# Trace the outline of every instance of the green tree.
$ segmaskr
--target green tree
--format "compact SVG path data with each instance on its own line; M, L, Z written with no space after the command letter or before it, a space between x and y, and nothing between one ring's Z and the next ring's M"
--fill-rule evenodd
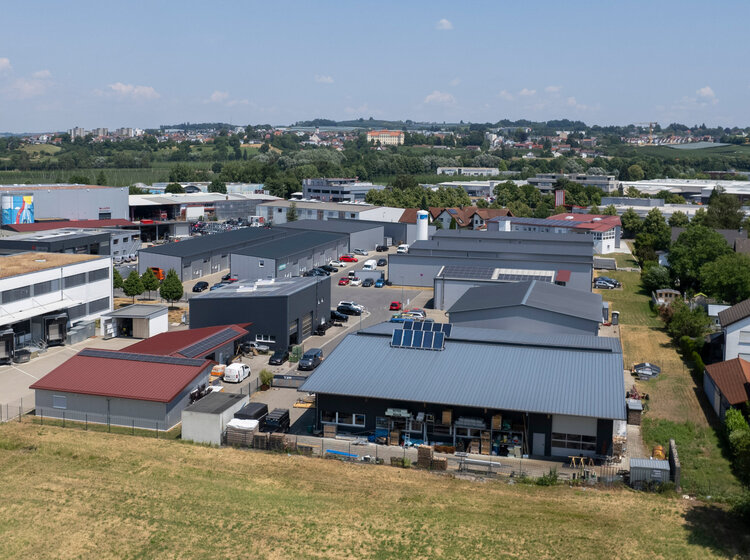
M594 215L601 215L601 211L600 210L597 206L593 205L592 205L589 210L588 213Z
M151 300L151 291L156 291L159 287L159 282L156 276L151 269L152 268L147 268L141 277L141 280L144 290L148 291L148 296Z
M617 211L614 205L610 204L602 211L602 215L612 216L616 216L617 215Z
M693 338L704 336L707 332L711 321L702 307L697 307L692 310L689 307L682 299L677 299L671 303L671 317L667 326L667 329L671 337L675 340L679 340L681 337L686 336Z
M695 213L690 221L690 225L697 225L708 226L708 220L707 213L705 208L699 208Z
M666 267L658 265L647 267L641 274L641 281L645 290L649 293L658 289L666 288L670 287L670 278L669 271Z
M692 221L685 231L681 233L670 249L669 258L670 272L672 278L683 292L689 289L697 289L700 285L700 269L707 263L712 262L722 256L733 252L722 235L704 226L695 225Z
M637 164L630 165L627 170L627 173L631 181L640 181L644 179L645 175L644 171L641 166Z
M707 213L707 225L716 229L731 229L738 230L745 216L742 210L741 204L737 196L725 193L723 188L716 186L709 199L709 203Z
M179 300L182 296L184 291L182 283L176 273L174 269L170 269L161 284L159 291L161 297L170 303L173 303Z
M489 207L489 203L484 199L478 199L477 201L476 199L476 204L477 208L487 208Z
M658 208L653 208L646 216L643 221L641 231L652 236L654 240L653 246L654 250L663 250L669 247L671 235L671 230L669 226Z
M642 220L632 208L628 208L621 216L621 221L624 232L624 237L633 238L641 231L642 225Z
M91 184L90 178L88 176L81 174L73 174L68 178L68 182L71 183L78 184L87 185Z
M213 180L209 185L207 190L211 193L216 193L227 194L226 184L222 181L218 180Z
M458 225L456 220L455 217L451 217L451 222L450 220L449 228L450 230L454 230L458 229Z
M689 224L689 220L687 215L681 211L675 211L670 217L668 221L669 226L672 227L684 228Z
M287 222L292 222L297 220L298 218L296 202L291 202L287 210L286 217Z
M412 176L406 175L399 175L393 180L392 187L395 189L407 189L417 187L419 186L416 178Z
M144 291L144 287L141 278L135 270L132 270L123 283L123 290L126 296L133 298L133 304L135 301L135 297L142 294Z
M121 275L117 269L113 267L113 276L112 274L113 282L113 288L115 289L119 289L123 288L123 279Z
M129 195L139 195L146 194L146 192L144 189L137 187L134 185L130 185L129 188Z
M750 257L742 254L729 253L703 265L700 270L701 289L707 294L727 303L733 305L750 298Z
M173 182L168 184L165 188L165 193L176 194L180 194L185 192L185 190L179 183Z
M431 224L435 226L436 230L442 230L443 228L443 224L441 220L436 220Z
M103 170L98 173L96 181L97 186L98 185L103 186L107 184L107 179L106 175Z

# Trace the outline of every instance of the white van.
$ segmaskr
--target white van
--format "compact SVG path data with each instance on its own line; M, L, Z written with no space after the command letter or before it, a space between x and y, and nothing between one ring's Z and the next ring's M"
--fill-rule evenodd
M248 365L241 363L232 363L225 368L223 380L227 382L239 383L249 376L251 371Z
M368 259L364 264L362 270L368 271L372 271L376 270L377 266L377 261L374 259Z
M402 244L397 247L397 253L402 254L408 253L409 249L409 245L407 244Z

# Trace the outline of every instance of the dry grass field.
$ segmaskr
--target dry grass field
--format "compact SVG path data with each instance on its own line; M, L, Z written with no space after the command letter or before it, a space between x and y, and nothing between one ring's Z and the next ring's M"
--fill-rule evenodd
M750 542L742 527L722 509L696 501L626 490L535 486L494 481L481 482L383 466L360 465L291 455L213 448L131 436L69 430L26 423L11 423L0 426L0 467L5 479L0 507L0 558L424 558L732 558L750 554Z

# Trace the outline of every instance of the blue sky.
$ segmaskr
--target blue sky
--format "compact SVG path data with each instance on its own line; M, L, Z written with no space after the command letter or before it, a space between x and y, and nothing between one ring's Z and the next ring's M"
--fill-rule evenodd
M420 1L180 2L22 2L11 0L3 4L0 43L0 131L34 131L127 126L147 127L184 122L224 121L242 125L250 123L285 124L318 117L340 119L367 117L412 120L494 122L502 118L542 120L567 117L598 125L651 121L750 126L750 76L747 72L749 1L730 1L718 3L683 1L639 2L424 2Z

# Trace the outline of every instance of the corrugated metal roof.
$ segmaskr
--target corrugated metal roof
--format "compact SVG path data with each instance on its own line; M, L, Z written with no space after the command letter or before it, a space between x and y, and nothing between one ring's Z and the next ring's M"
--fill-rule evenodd
M282 259L288 256L311 251L315 248L348 239L344 234L319 231L313 231L299 232L292 230L287 236L242 248L231 252L235 254L273 259Z
M233 248L289 234L285 229L282 233L275 228L243 228L236 230L191 238L186 240L148 247L139 251L143 253L152 253L184 258L192 256L215 252L224 249L228 252Z
M358 220L300 220L278 224L276 227L299 230L319 231L337 233L354 233L383 227L383 224L375 225L371 223Z
M92 228L137 226L137 224L124 219L112 219L108 220L84 220L62 221L46 221L23 224L7 224L4 228L19 232L33 232L50 230L62 228Z
M130 352L165 356L182 354L182 351L208 340L221 333L228 333L221 342L207 348L200 356L209 354L217 347L222 346L232 340L236 340L248 334L246 328L250 323L239 325L230 325L214 326L161 333L136 343L123 349L123 352Z
M281 279L263 280L252 282L241 281L227 285L214 291L206 291L190 299L197 301L201 300L223 298L278 297L291 295L301 291L317 283L322 283L321 290L329 290L331 276L313 276L311 277L294 277Z
M493 409L602 418L625 419L625 405L622 376L623 365L621 353L521 346L509 344L489 344L465 342L455 338L455 328L443 351L433 351L391 347L389 338L382 336L348 335L301 387L300 391L357 397L387 399Z
M718 313L718 318L722 328L726 327L750 316L750 299L748 299Z
M630 458L630 466L631 470L634 468L642 468L664 470L670 470L670 466L668 461L664 460L651 459L647 458Z

